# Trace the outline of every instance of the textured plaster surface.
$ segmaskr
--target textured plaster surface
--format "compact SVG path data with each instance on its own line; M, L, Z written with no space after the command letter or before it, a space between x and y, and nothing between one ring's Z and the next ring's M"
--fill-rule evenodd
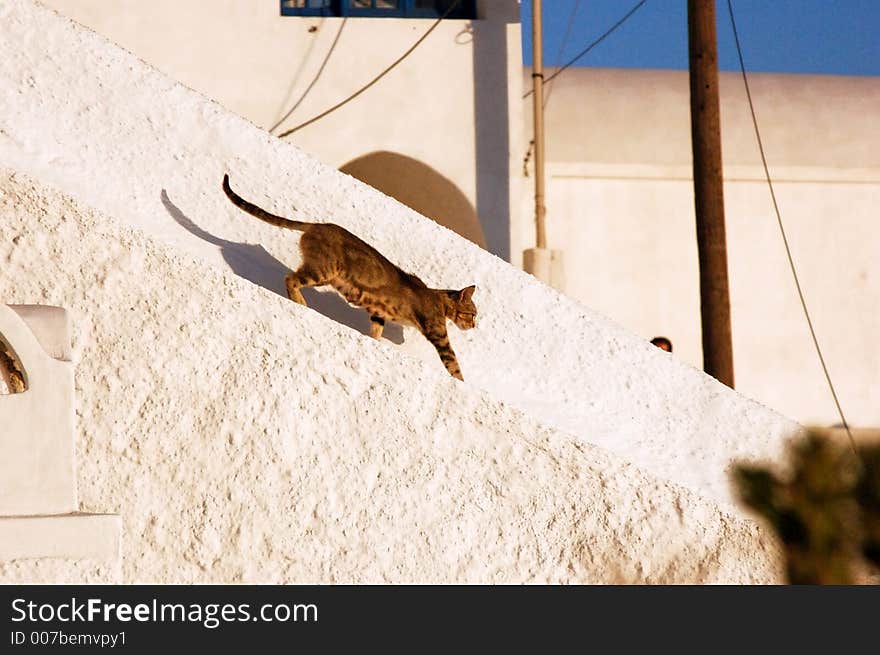
M142 252L114 250L108 243L86 253L83 244L24 231L18 241L45 240L9 250L12 261L28 252L45 264L63 266L65 283L34 271L20 285L41 284L37 298L20 290L6 301L36 302L42 296L69 307L78 297L80 314L126 328L116 359L103 359L105 370L80 390L107 404L106 413L81 415L81 425L97 439L109 441L118 457L136 457L131 440L166 457L188 455L202 462L240 452L248 423L263 425L280 411L292 412L308 434L308 416L329 413L340 439L353 438L365 448L379 448L387 424L411 419L411 408L435 413L418 435L387 445L397 458L430 457L425 435L440 429L450 400L435 408L422 396L451 392L458 406L502 401L534 418L511 415L481 432L461 437L478 442L534 420L574 435L582 449L597 443L654 475L725 504L731 502L726 470L733 459L778 457L797 424L735 393L472 244L353 179L338 173L164 76L93 33L28 0L8 0L0 6L0 48L0 160L213 266L198 268L198 279L187 279L169 263L146 272ZM273 294L243 287L218 271L225 269L280 295L285 267L298 265L297 235L261 224L230 205L218 187L227 170L237 191L271 210L300 219L331 220L345 226L433 286L461 287L475 282L480 316L476 330L450 333L467 381L463 388L447 380L434 350L413 330L388 330L400 345L368 343L304 310L293 310ZM168 443L168 434L151 429L152 438L128 432L128 421L153 406L158 388L177 390L180 400L163 403L171 433L218 440L212 447ZM209 566L225 545L210 524L193 535L193 571ZM312 389L327 403L337 383L362 400L365 419L349 407L306 402L303 389ZM209 404L224 388L248 392L253 369L261 373L244 410ZM371 384L385 384L405 398L386 417L372 407ZM325 295L323 312L365 331L366 318ZM188 349L200 365L232 358L228 371L199 374L175 365ZM434 378L426 391L414 380L411 361L391 355L395 349L422 359ZM206 279L217 280L216 306L204 307L192 296ZM123 297L99 301L100 290L128 275L133 286ZM185 338L175 346L146 351L163 329L178 330ZM157 543L181 537L164 531L165 511L149 524ZM366 352L384 353L383 365L357 376ZM89 265L88 279L67 260L69 250ZM163 290L156 297L132 302L153 283ZM179 482L168 468L152 472L174 487ZM323 463L327 455L288 444ZM270 430L265 447L286 443ZM301 367L292 374L287 357L294 356ZM78 327L83 340L92 334L89 324ZM291 314L303 322L299 331L289 323ZM220 429L206 428L213 411ZM108 456L100 465L114 468L116 459ZM270 324L285 336L276 343ZM546 484L537 474L531 491ZM19 271L36 263L18 259ZM123 317L114 302L128 303ZM133 404L123 410L120 394Z
M81 510L120 513L124 527L121 579L127 582L417 582L746 583L779 581L776 548L758 524L720 510L714 501L658 478L584 439L546 426L474 386L457 383L432 361L423 363L237 277L158 242L20 174L0 173L0 296L12 302L43 302L65 306L71 314L77 392L79 485ZM0 581L117 579L112 566L51 560L0 565Z
M105 560L97 559L78 560L41 558L43 559L22 559L9 562L0 562L0 584L117 584L123 582L121 562L118 558Z

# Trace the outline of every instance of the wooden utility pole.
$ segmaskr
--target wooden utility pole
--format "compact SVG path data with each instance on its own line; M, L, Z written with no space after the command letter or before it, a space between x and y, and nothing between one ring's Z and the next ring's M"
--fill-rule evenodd
M545 167L543 97L543 69L542 8L541 0L533 0L532 11L533 71L532 75L533 83L534 152L535 156L535 209L536 231L536 248L541 249L546 248L545 218L546 214L545 199Z
M699 263L704 371L730 387L734 387L734 380L723 193L715 6L715 0L688 0L688 18L691 114L694 190Z

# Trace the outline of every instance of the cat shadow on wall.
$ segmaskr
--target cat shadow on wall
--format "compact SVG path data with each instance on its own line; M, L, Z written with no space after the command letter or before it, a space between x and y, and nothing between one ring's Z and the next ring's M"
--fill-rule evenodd
M284 279L291 269L273 256L260 245L234 242L213 235L198 226L173 203L163 188L160 196L163 205L175 222L195 236L213 245L218 246L225 261L235 274L283 297L288 298ZM322 291L312 288L302 288L308 307L337 322L367 335L370 331L370 317L365 310L351 306L333 290ZM402 326L388 323L382 337L398 345L404 342Z

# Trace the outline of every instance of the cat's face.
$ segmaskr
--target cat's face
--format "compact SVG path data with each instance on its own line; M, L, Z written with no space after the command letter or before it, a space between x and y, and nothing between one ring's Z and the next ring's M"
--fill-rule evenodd
M472 299L472 296L476 287L472 285L459 291L451 291L447 292L454 303L454 315L452 319L455 324L459 329L466 330L475 327L477 309Z

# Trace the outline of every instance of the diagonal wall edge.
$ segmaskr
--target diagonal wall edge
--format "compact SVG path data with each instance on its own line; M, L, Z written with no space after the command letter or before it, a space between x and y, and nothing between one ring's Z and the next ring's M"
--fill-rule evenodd
M229 205L218 186L225 170L242 193L277 212L308 220L331 220L347 227L432 285L450 287L478 284L479 329L451 335L469 387L481 390L539 420L614 451L645 470L724 503L731 502L726 471L732 460L776 458L798 425L662 353L598 314L556 293L502 261L377 192L319 162L161 74L99 36L29 0L7 0L0 9L2 58L0 67L0 156L6 165L36 177L91 205L215 266L249 272L251 281L266 281L274 269L297 265L296 236L258 224ZM439 367L434 351L418 336L407 330L401 348ZM201 238L181 226L180 215L195 225L209 237ZM240 259L230 264L230 251Z
M753 522L722 511L713 501L644 472L616 455L546 426L473 387L459 384L432 363L422 363L225 272L171 249L21 174L0 173L0 297L15 301L34 299L66 305L72 316L77 389L79 488L82 509L117 511L123 522L122 579L127 582L279 583L388 582L764 583L780 581L779 555L767 532ZM0 563L0 580L28 581L22 562Z

